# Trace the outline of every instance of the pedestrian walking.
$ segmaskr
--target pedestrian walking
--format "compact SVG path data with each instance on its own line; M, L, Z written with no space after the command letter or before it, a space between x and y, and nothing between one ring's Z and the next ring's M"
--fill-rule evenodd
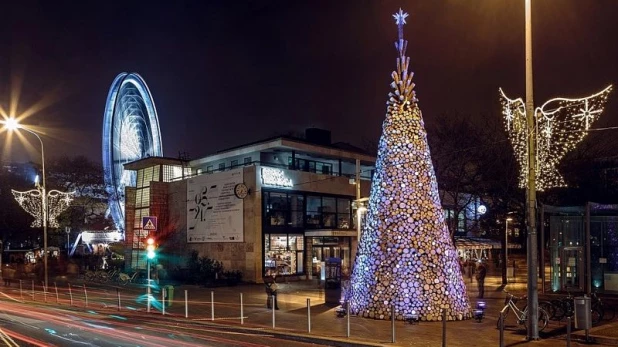
M476 277L478 288L478 298L483 298L484 296L484 281L486 276L486 272L487 272L485 264L482 262L480 262L477 269L476 273Z

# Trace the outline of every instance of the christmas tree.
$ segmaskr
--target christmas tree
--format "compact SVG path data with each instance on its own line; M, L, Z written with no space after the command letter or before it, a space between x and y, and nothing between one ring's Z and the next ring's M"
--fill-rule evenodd
M445 222L422 116L415 97L412 80L413 74L408 72L410 58L405 56L407 42L403 38L403 25L408 14L400 10L394 16L399 29L399 39L395 44L398 53L397 70L392 73L391 93L387 102L387 112L379 144L375 175L372 182L370 197L352 274L349 302L351 312L367 317L379 319L390 319L393 304L397 320L415 314L422 320L440 320L444 308L448 320L464 319L470 317L470 306L460 268L458 257Z

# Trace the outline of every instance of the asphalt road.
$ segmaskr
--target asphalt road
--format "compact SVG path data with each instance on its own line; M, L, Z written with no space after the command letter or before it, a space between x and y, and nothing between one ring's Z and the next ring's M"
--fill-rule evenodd
M0 346L103 346L173 346L177 347L194 346L214 346L218 347L237 346L255 347L262 346L288 346L299 347L316 345L278 339L270 335L239 333L215 327L211 328L198 322L175 322L161 321L155 316L138 317L130 314L120 314L99 313L93 310L83 311L45 306L39 306L35 304L3 301L0 305Z

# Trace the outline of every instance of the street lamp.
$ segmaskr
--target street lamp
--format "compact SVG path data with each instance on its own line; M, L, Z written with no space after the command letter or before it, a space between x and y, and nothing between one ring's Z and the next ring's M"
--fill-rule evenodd
M2 122L7 130L14 131L21 129L34 135L39 140L41 147L42 176L41 196L42 202L43 227L44 249L44 280L45 290L48 288L48 264L47 241L48 212L47 205L46 179L45 170L45 166L44 147L43 142L39 135L34 131L22 125L14 118L9 118Z
M504 221L506 221L505 226L505 242L504 259L504 263L502 271L502 284L505 285L508 283L508 271L507 273L508 265L508 226L510 220L511 222L513 219L509 217Z
M527 144L528 152L528 175L527 198L527 259L528 269L527 290L528 298L527 303L529 314L527 334L527 340L539 340L538 322L538 296L537 287L538 273L537 269L538 261L536 219L536 146L534 132L533 80L532 63L532 45L531 0L525 0L525 86L526 92L525 107L528 132Z

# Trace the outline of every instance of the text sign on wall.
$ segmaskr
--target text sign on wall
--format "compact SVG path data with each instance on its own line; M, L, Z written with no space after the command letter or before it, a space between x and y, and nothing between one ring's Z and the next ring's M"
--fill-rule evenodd
M223 172L198 176L188 180L187 185L187 243L221 242L243 242L243 199L238 199L233 192L236 185L243 182L243 168Z
M285 175L284 171L280 169L265 167L261 167L261 174L262 184L267 186L282 187L290 188L293 187L293 183L291 179Z

